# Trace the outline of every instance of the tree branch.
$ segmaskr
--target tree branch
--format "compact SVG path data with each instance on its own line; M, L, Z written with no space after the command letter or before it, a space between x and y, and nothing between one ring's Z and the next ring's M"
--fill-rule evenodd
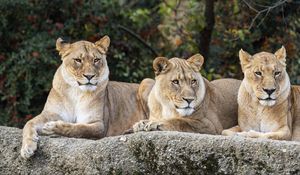
M280 0L275 3L272 4L268 6L269 5L262 5L255 2L250 2L252 1L243 0L243 1L248 7L249 8L255 12L256 12L256 14L254 18L253 18L249 27L248 30L252 29L257 18L265 13L264 17L262 19L258 24L257 26L260 26L263 22L266 17L267 17L271 10L281 6L284 4L289 2L291 0ZM258 7L263 7L263 9L259 10L252 5L253 4Z
M124 26L120 25L118 25L118 29L119 28L123 30L129 34L133 37L135 38L140 42L152 52L155 56L159 56L159 55L155 49L151 47L148 43L145 42L147 41L145 41L139 36L131 30Z

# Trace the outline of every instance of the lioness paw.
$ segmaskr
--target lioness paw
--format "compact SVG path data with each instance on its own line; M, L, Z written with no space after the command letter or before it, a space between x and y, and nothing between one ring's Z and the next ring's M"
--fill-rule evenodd
M246 137L251 138L257 138L261 136L261 133L253 130L251 130L247 132L244 131L244 132L237 133L238 136Z
M261 133L253 130L250 130L247 135L247 137L256 138L260 137Z
M147 131L159 131L163 129L161 129L162 127L164 125L159 122L148 122L145 126L144 130Z
M37 146L37 142L33 141L28 141L30 142L23 143L21 150L21 156L25 159L27 159L34 155L35 150L36 152Z
M51 122L47 122L43 127L41 131L42 134L47 135L51 135L55 134L55 130L64 122L62 121L49 121Z
M240 132L236 133L237 136L246 137L248 137L248 132L242 131L244 132Z
M150 122L149 120L142 120L138 122L133 125L133 130L134 132L145 131L145 128L146 124Z
M161 123L147 120L141 120L141 121L136 123L136 124L133 125L133 130L134 132L145 131L160 131L163 125Z
M223 130L221 134L221 135L228 136L233 136L237 134L237 132L235 132L228 130Z

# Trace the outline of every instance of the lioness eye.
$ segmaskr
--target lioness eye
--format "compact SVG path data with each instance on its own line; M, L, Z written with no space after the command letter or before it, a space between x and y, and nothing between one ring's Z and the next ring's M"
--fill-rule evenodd
M196 84L197 81L194 79L191 81L191 84Z
M276 75L274 76L279 76L281 73L282 72L278 71L274 73Z
M179 84L179 81L177 80L173 80L172 83L175 84Z
M260 76L262 75L262 73L258 71L254 73L257 75Z
M100 61L99 57L98 59L97 57L95 60L94 58L94 63L96 63Z
M82 59L75 58L74 60L79 63L83 62L80 60Z

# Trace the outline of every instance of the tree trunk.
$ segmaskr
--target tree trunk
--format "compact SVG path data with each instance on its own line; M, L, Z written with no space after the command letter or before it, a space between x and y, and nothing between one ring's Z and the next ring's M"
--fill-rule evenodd
M202 31L200 32L199 45L199 49L200 53L204 56L205 59L208 59L211 37L213 30L215 22L214 6L215 0L205 0L205 21L206 25Z

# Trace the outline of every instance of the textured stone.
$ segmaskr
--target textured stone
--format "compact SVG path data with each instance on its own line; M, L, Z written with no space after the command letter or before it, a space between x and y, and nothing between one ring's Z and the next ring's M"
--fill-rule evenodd
M21 139L21 130L16 128L0 127L0 174L110 174L248 174L300 174L300 142L277 141L253 139L246 139L238 137L229 138L231 137L216 136L176 132L143 132L124 136L110 137L99 140L91 140L59 137L53 138L42 136L40 139L38 151L31 159L25 160L20 157Z

